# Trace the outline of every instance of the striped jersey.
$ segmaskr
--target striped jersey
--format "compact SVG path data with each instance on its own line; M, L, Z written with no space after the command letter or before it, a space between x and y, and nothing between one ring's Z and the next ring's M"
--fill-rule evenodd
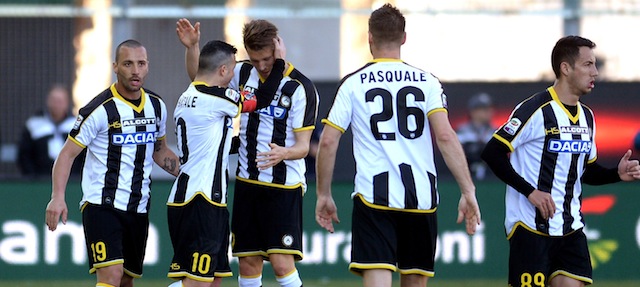
M439 200L437 191L433 144L430 132L428 116L436 112L446 112L446 98L439 80L431 74L409 65L397 59L376 59L342 79L328 117L322 122L343 132L351 126L353 135L353 150L356 163L355 185L352 197L361 196L371 207L385 209L397 209L406 211L431 212L435 211Z
M201 194L215 205L226 206L227 201L228 157L231 146L231 139L233 135L233 124L232 119L239 114L240 104L240 94L232 89L217 87L208 87L204 82L193 82L179 98L174 113L174 120L176 124L177 147L181 165L180 172L175 181L168 199L168 205L183 205L189 202L197 194Z
M291 64L285 73L270 105L260 110L250 113L243 113L240 118L240 144L238 162L237 179L257 184L269 185L279 187L296 187L305 184L305 159L285 160L270 168L263 170L258 170L256 160L258 152L265 152L270 150L269 144L274 143L280 146L289 147L295 144L295 132L314 129L317 113L318 95L314 84ZM245 98L250 99L255 96L255 92L260 86L263 81L256 70L251 64L241 62L236 65L234 77L230 84L230 88L240 91Z
M580 210L582 193L581 178L587 164L596 160L595 125L593 113L587 106L581 104L577 106L577 115L572 115L560 101L554 89L550 87L545 91L536 94L517 105L510 118L493 136L511 149L510 162L516 172L535 188L544 192L550 192L556 206L554 217L548 220L543 219L538 209L523 195L510 186L507 186L506 197L506 211L505 226L507 233L511 234L517 225L522 224L533 231L554 236L563 236L584 226L583 216Z
M164 139L166 130L165 124L167 112L165 104L160 97L152 92L141 89L141 101L137 106L123 98L117 91L114 84L93 99L84 107L79 110L79 114L69 135L69 139L80 146L87 149L82 178L83 197L80 204L89 203L112 207L120 210L147 214L150 203L150 175L153 164L154 145L156 141Z

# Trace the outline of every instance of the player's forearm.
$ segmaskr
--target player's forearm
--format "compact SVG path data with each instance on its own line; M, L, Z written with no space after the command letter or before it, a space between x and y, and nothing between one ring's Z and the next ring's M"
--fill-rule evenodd
M198 66L199 56L200 52L199 43L197 43L191 47L187 47L185 53L185 58L186 70L189 77L192 82L195 78L198 70Z
M163 141L158 143L157 144L153 156L155 163L159 165L162 169L171 174L178 177L180 165L179 159L175 153L169 149Z
M68 155L61 153L58 157L54 163L52 171L52 191L51 198L64 200L66 188L70 174L72 165L75 158L70 158Z
M447 166L452 173L460 188L462 193L475 193L475 187L471 178L467 161L462 148L455 133L452 130L451 133L440 135L436 141Z
M286 160L293 160L305 158L308 154L309 149L309 145L308 142L296 142L293 146L289 147L286 148L287 152L284 158Z
M317 195L318 197L331 196L331 185L339 140L329 140L325 138L319 143L318 150L316 157L316 177Z

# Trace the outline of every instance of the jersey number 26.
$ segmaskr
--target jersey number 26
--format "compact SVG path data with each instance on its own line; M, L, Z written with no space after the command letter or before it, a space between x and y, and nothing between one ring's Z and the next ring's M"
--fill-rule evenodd
M408 95L413 95L415 102L424 102L425 98L424 93L419 88L412 86L407 86L402 88L397 92L396 99L396 106L398 126L398 131L404 138L411 139L419 138L423 134L425 122L425 115L424 111L417 107L407 107L407 99ZM394 119L394 107L392 102L393 97L390 91L379 88L375 88L367 91L365 95L366 102L373 102L376 97L381 97L383 110L379 113L373 114L370 119L370 125L372 133L376 140L396 140L396 135L395 131L391 132L383 132L379 130L378 123L388 121ZM409 116L413 116L415 123L415 129L410 130L409 125Z

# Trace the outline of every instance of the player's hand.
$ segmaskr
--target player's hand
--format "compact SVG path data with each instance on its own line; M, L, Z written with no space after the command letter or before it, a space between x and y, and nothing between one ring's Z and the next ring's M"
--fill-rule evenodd
M176 30L178 37L180 41L185 47L189 48L195 46L193 45L198 45L200 38L200 22L196 22L193 26L187 18L182 18L177 21L176 26Z
M278 59L282 59L284 60L286 56L286 48L284 44L283 39L279 36L277 36L277 37L273 39L274 45L275 46L274 53L274 57Z
M276 165L285 159L288 153L288 149L284 147L277 145L274 143L270 143L269 145L271 149L270 151L257 153L257 159L256 157L257 167L262 170L272 167Z
M340 221L337 214L337 208L333 199L331 196L320 196L317 198L315 214L316 222L323 228L332 233L334 232L333 222L339 223Z
M628 150L621 159L618 166L618 174L621 180L626 181L640 180L640 166L638 160L630 160L630 157L633 151Z
M56 230L59 220L61 219L63 224L66 224L67 220L68 211L66 203L63 199L55 199L53 197L46 207L46 224L49 230L54 231Z
M459 202L458 211L457 223L461 223L465 219L466 230L469 235L473 235L475 232L477 227L481 222L481 215L478 203L474 193L466 193L462 194Z
M546 220L553 217L556 209L555 204L552 197L550 193L541 191L537 189L528 196L528 200L541 212L542 217Z

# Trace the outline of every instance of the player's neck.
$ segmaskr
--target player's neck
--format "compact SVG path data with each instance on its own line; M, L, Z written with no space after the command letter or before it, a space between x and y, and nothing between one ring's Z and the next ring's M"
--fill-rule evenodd
M202 82L206 84L206 86L211 87L217 86L220 87L226 87L229 85L224 83L223 82L222 78L209 76L200 75L196 75L194 82Z
M573 106L579 105L578 104L580 97L577 93L574 92L570 84L565 81L560 80L556 80L553 87L559 99L563 104Z
M400 48L381 48L383 49L373 47L371 50L372 55L374 59L386 58L389 59L400 59L401 53Z
M137 100L141 98L141 90L134 91L130 91L128 90L122 85L118 82L117 82L115 86L116 89L119 94L124 98L130 100Z

